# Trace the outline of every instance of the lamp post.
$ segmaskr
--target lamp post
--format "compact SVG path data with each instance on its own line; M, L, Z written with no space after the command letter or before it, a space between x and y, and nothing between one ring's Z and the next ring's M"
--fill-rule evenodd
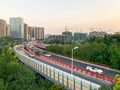
M71 67L72 65L71 70L71 74L73 74L73 50L77 49L79 47L77 46L73 48L72 49L72 56Z

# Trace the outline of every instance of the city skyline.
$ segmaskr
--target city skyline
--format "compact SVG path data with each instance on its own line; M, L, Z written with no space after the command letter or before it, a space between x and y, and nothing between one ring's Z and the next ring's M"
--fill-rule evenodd
M2 0L4 1L0 1L0 11L1 15L0 18L6 20L8 24L9 22L9 18L12 17L22 17L27 24L31 26L38 26L45 27L45 34L60 34L64 31L65 27L67 27L69 31L74 32L79 31L84 32L88 32L90 31L89 28L103 28L103 32L105 30L109 30L111 29L113 33L114 31L112 30L120 30L120 0L73 0L75 1L71 0L48 0L15 0L9 1L11 0Z

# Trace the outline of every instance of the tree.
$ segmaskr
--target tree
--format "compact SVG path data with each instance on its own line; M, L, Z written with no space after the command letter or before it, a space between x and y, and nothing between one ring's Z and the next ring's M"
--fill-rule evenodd
M7 90L7 83L5 86L5 83L3 79L0 79L0 90Z
M36 51L35 54L38 55L40 54L40 51Z
M49 89L52 90L65 90L64 86L63 88L61 84L53 84L51 88Z
M116 82L115 87L114 85L113 90L120 90L120 75L118 74L116 74L115 78Z
M118 80L113 88L113 90L120 90L120 79L119 82Z
M119 66L120 60L120 49L119 44L118 46L115 42L114 44L110 46L110 58L111 68L118 69L119 71L120 68L120 64Z
M113 88L114 84L110 84L112 85L103 85L97 90L113 90Z
M97 90L110 90L110 87L108 86L102 86Z
M120 75L118 74L116 74L114 79L116 82L120 80Z
M11 51L10 46L8 43L9 43L12 41L8 39L10 38L3 38L1 39L0 37L0 44L2 44L2 46L0 48L0 90L47 90L51 87L52 83L52 82L40 76L41 75L36 76L35 74L36 73L24 64L20 62L18 62L17 55L13 52ZM3 43L1 42L5 41L7 42ZM36 79L39 80L37 81L36 82ZM39 81L40 81L42 82L37 82ZM39 78L36 77L41 77ZM43 88L40 88L41 87Z

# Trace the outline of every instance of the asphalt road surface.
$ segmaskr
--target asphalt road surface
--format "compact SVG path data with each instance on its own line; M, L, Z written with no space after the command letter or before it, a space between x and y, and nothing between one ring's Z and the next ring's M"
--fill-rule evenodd
M100 79L93 77L95 76L90 76L85 74L79 73L81 72L74 71L73 73L74 75L86 80L90 81L91 82L95 83L99 85L109 85L110 83L106 81L104 81ZM48 61L40 58L41 57L35 57L33 58L41 62L51 66L59 69L68 73L71 73L71 69L64 67L61 66Z
M87 66L90 66L98 68L102 70L103 70L103 74L108 76L115 77L116 74L120 74L120 71L115 70L105 67L101 66L88 63L87 63L80 61L74 59L73 64L73 65L78 66L85 69ZM47 54L45 53L51 54L50 58L52 58L63 61L67 63L71 64L72 59L70 58L65 57L60 55L55 54L45 51L42 50L41 53L43 54ZM35 49L37 49L36 47ZM33 48L33 50L34 50L34 49Z

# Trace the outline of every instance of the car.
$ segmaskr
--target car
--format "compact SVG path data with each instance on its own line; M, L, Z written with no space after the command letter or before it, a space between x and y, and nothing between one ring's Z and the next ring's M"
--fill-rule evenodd
M33 58L35 55L31 54L29 56Z
M48 54L46 54L44 55L50 57L52 55Z
M32 46L30 46L30 48L35 48Z
M96 72L100 74L104 73L103 72L103 70L101 70L101 69L90 66L87 66L86 69L87 70L94 72Z

